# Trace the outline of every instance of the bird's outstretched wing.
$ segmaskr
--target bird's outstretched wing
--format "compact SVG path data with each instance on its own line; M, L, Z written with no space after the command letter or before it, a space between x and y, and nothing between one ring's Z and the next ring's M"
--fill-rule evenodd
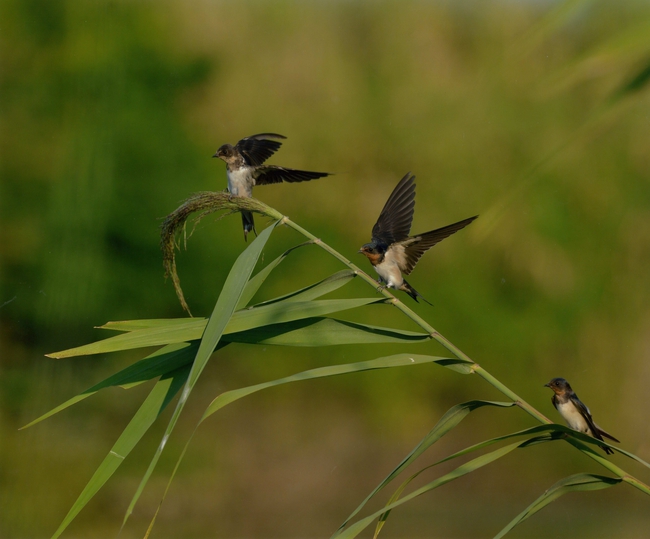
M258 166L262 164L281 147L282 143L278 141L286 139L286 137L282 135L271 133L263 133L244 138L237 142L235 147L242 155L249 166Z
M409 233L413 217L415 204L415 176L408 172L400 181L392 192L383 208L377 221L372 230L372 240L377 243L383 243L387 245L407 239Z
M331 173L306 171L293 169L271 165L265 165L257 168L253 173L256 185L265 185L286 182L292 183L312 180L330 175Z
M409 238L403 242L404 248L404 256L399 265L401 270L405 275L409 275L414 268L421 257L426 251L444 239L465 227L475 220L479 216L474 216L453 224Z

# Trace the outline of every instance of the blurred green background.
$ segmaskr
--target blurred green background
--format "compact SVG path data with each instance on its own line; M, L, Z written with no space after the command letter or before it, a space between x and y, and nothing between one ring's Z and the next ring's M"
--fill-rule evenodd
M128 354L54 361L43 354L109 336L92 328L110 320L183 316L170 282L164 280L158 241L160 220L192 192L226 188L224 163L210 158L218 146L258 132L277 132L290 137L270 163L337 173L318 182L257 188L255 194L369 270L358 251L395 183L409 170L418 176L414 232L429 230L475 214L480 220L426 254L409 280L434 306L403 300L465 352L552 419L560 421L543 384L556 375L567 378L604 428L622 440L622 447L650 461L650 277L650 94L644 84L650 61L650 5L640 1L376 1L165 1L4 0L0 5L1 72L0 187L0 538L37 538L50 536L149 389L109 390L25 432L18 427L141 356ZM501 399L485 382L432 366L355 375L272 389L222 410L197 432L159 516L153 537L327 537L453 404L474 398ZM605 472L565 443L534 446L395 510L383 531L387 537L488 538L559 478L582 471ZM395 347L275 348L231 345L209 364L123 537L142 537L177 457L207 403L220 392L330 363L345 363L404 351ZM594 493L568 495L514 530L512 537L645 537L650 526L649 499L627 486ZM178 260L180 278L194 315L209 315L231 264L244 247L239 216L203 219ZM168 412L63 537L115 537L126 507L163 432ZM419 460L415 470L467 445L534 424L522 411L484 410L475 413ZM273 297L342 269L316 247L295 251L259 296ZM365 322L415 329L392 309L367 308ZM266 262L302 239L289 229L279 229L265 254ZM648 483L648 471L616 454L612 459ZM443 353L429 343L412 349L422 353ZM344 293L370 294L361 282Z

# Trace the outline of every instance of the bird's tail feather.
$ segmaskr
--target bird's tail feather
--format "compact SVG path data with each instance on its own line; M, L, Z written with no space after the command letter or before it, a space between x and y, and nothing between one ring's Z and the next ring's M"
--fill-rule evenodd
M434 305L427 300L418 292L404 279L402 287L399 288L404 291L409 295L417 302L419 297L426 303L432 306Z
M257 236L254 223L253 213L249 211L241 211L244 234L244 238L247 242L247 234L252 231Z
M601 441L604 441L603 436L617 442L621 443L615 438L605 431L599 427L592 423L590 427L591 432L590 433L593 437ZM602 445L603 446L599 446L604 450L606 454L614 454L614 450L606 446Z
M596 425L594 425L596 428L598 432L602 437L607 438L615 442L620 443L620 441Z

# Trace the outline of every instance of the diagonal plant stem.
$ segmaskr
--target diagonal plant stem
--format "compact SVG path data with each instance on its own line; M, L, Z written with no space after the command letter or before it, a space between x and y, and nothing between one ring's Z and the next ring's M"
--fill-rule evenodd
M519 406L541 422L551 424L551 421L494 377L447 339L434 328L391 293L388 288L379 288L377 281L331 247L285 216L281 222L311 239L314 243L322 248L352 269L358 275L389 299L391 303L428 333L430 337L438 342L457 357L472 363L472 371L480 376L512 400Z
M300 233L343 263L390 300L390 302L429 334L431 338L435 340L457 357L472 363L471 370L513 401L517 406L542 423L551 424L553 422L474 361L396 297L386 288L379 288L377 281L330 246L285 216L281 220L281 224L284 224ZM650 496L650 487L600 455L587 445L578 440L568 439L567 441L627 483Z
M166 271L172 278L182 305L184 301L175 267L175 236L177 231L183 228L190 214L198 212L200 218L215 211L224 210L231 212L245 210L257 212L295 230L336 258L383 295L406 316L426 331L428 335L457 357L471 365L471 372L475 373L510 399L519 407L541 423L548 424L554 423L492 375L458 348L385 288L378 287L378 282L330 246L276 210L254 198L232 196L226 193L202 192L191 196L185 203L166 218L162 226L161 241ZM573 438L567 438L568 442L629 484L650 496L650 487L603 457L587 444Z

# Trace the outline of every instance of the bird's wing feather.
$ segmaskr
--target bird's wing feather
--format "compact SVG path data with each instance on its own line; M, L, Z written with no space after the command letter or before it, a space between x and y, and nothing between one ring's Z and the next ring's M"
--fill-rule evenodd
M263 133L244 138L236 144L236 148L242 155L249 166L257 166L262 164L274 153L279 149L282 144L279 140L287 139L282 135L271 133Z
M453 224L409 238L404 242L405 252L404 260L400 267L404 274L409 275L414 268L421 257L426 251L444 239L465 227L475 220L479 216L474 216Z
M594 422L593 425L600 435L613 441L620 443L620 441L605 431L596 424Z
M600 433L600 429L597 428L594 423L590 412L588 408L577 396L572 394L569 398L582 417L584 418L592 433L593 437L602 440L602 436Z
M413 218L415 202L415 186L414 181L415 177L409 172L399 182L389 197L377 221L372 230L372 237L373 241L389 245L393 243L407 239Z
M271 165L265 165L257 168L253 173L256 185L264 185L285 182L293 183L316 179L330 175L331 173L306 171L293 169Z

